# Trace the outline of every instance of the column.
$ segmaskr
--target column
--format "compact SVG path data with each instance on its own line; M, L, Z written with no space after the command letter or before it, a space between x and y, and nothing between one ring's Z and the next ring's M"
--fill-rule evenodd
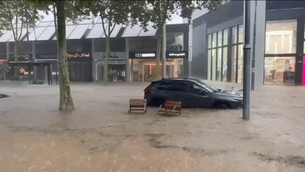
M93 60L92 61L92 73L93 77L92 75L93 81L97 81L97 72L96 63L97 63L94 55L95 51L95 50L94 46L95 48L95 43L94 39L92 39L91 48L91 52Z
M255 57L255 85L263 85L264 83L264 70L265 50L265 41L266 29L265 31L266 23L266 0L257 0L256 5L257 10L256 15L256 24L255 41L255 45L253 45L252 46L252 51L254 51ZM251 20L254 21L254 17L255 1L251 1ZM254 27L252 25L251 30L251 39L252 44L253 44Z
M131 75L131 70L132 70L130 65L129 62L129 43L128 38L125 38L125 48L126 56L125 71L125 82L129 82L131 81L131 77L130 73Z

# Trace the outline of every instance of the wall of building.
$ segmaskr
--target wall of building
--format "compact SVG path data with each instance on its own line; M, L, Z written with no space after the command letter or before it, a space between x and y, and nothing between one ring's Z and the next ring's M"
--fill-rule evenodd
M193 29L193 45L192 58L191 71L192 76L201 78L206 79L207 79L207 59L206 55L207 45L206 46L207 40L207 32L206 23L202 23L204 24L200 25Z

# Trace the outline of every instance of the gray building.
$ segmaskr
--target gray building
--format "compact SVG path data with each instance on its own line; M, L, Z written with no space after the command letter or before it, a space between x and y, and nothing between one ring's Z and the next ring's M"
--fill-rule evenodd
M255 58L255 85L269 84L292 85L305 85L304 29L305 15L305 1L258 1L251 1L251 22L253 27L251 28L252 50ZM243 1L232 0L228 2L215 11L207 12L193 20L193 38L192 43L193 49L192 53L191 74L194 76L210 80L241 83L243 79L243 20Z
M156 36L162 29L153 28L151 24L146 32L138 25L131 27L124 25L116 25L110 37L110 58L108 64L108 74L110 82L125 81L133 81L137 82L146 81L151 81L153 76L156 72L157 41ZM97 18L94 20L84 20L76 24L67 21L66 28L67 52L70 81L84 82L99 81L103 80L105 62L106 46L106 41L101 20ZM48 62L52 64L52 76L56 81L58 72L57 63L57 44L54 23L53 21L40 21L35 28L24 29L19 29L22 33L21 38L18 44L18 56L17 60L20 62ZM188 24L170 24L166 26L166 65L167 77L188 76L188 70ZM4 75L6 70L1 70L7 67L6 63L15 61L14 53L15 49L14 37L12 31L6 31L0 37L0 80L5 79ZM35 79L44 78L45 74L43 69L36 71ZM26 73L34 73L25 68Z

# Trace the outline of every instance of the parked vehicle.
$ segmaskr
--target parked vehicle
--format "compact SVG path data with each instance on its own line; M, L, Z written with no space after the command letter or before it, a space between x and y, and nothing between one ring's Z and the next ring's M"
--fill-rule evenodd
M150 106L158 106L162 104L167 100L177 101L181 101L183 107L196 108L208 108L235 109L242 106L243 102L243 97L241 93L235 92L231 90L222 90L206 84L202 81L197 81L193 78L170 78L168 79L164 79L151 82L149 86L144 89L144 99L147 99L147 104Z

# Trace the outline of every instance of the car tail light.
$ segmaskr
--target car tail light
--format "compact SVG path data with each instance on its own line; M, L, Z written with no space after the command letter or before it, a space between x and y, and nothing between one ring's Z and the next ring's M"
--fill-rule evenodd
M144 92L145 93L149 93L149 90L145 89Z

